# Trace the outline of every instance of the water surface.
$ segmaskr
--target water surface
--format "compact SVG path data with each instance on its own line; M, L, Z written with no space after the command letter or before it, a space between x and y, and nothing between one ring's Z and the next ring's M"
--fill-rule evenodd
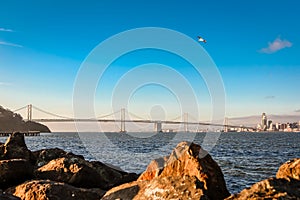
M167 133L163 134L143 133L130 133L126 134L114 133L91 133L87 134L69 133L52 133L34 137L25 137L27 146L32 151L45 148L52 148L57 147L73 153L82 155L89 160L97 160L117 166L126 171L140 173L144 171L151 160L158 157L169 155L176 144L183 140L188 140L192 138L195 143L201 144L206 133L199 133L187 136L188 133ZM288 160L296 157L300 157L300 133L276 133L222 133L213 149L209 152L213 158L220 166L224 174L228 189L231 193L235 193L246 187L250 186L254 183L267 178L271 176L275 176L278 169L281 164ZM1 137L0 141L4 142L7 138Z

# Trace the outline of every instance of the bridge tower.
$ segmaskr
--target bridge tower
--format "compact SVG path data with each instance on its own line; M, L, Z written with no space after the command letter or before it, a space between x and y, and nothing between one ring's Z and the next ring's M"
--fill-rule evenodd
M27 119L28 121L32 121L32 104L28 104L30 105L27 105Z
M224 132L228 132L228 119L229 118L225 117L224 122Z
M188 113L184 113L184 130L185 132L189 132L188 127Z
M156 133L161 132L162 132L162 125L161 121L156 121L154 124L154 132L158 132Z
M121 111L121 127L120 131L121 133L125 133L126 132L125 125L125 108L122 108Z

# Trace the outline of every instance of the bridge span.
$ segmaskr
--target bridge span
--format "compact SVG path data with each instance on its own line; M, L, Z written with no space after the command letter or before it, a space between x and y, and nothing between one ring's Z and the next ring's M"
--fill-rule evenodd
M173 120L162 120L140 119L125 119L125 109L123 108L116 112L105 115L95 118L75 118L67 117L55 114L44 110L30 104L30 105L25 106L15 110L12 112L17 112L26 108L27 112L27 121L31 121L43 123L50 122L107 122L120 123L120 132L126 132L125 125L127 123L143 123L154 124L155 131L159 132L162 131L162 124L166 124L183 125L184 127L184 131L188 132L188 126L191 125L222 127L224 132L227 132L231 128L235 129L240 128L250 130L256 130L252 127L232 125L228 125L228 118L225 119L223 124L216 123L202 122L192 121L188 121L188 117L189 117L188 113L183 113L185 114L174 119L183 118L183 121ZM56 118L33 118L33 108L41 112L49 115ZM120 112L120 119L103 119L106 117L114 116ZM137 118L141 118L133 113L127 112L131 115Z

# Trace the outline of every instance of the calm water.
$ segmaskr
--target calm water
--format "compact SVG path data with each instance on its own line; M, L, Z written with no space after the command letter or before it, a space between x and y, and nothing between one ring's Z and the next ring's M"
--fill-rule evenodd
M112 133L83 134L71 133L52 133L43 135L36 137L26 137L26 142L29 149L34 150L57 147L74 153L83 155L87 160L97 160L117 166L124 170L139 173L145 170L150 161L155 158L162 156L169 155L178 142L184 140L193 141L201 145L206 133L191 134L189 135L181 133L160 134L154 135L150 133L130 133L126 134ZM280 165L286 161L296 157L300 157L300 133L222 133L219 138L216 145L212 149L210 153L220 166L225 176L227 186L231 193L239 192L242 189L256 182L275 175ZM7 138L0 138L0 142L4 142Z

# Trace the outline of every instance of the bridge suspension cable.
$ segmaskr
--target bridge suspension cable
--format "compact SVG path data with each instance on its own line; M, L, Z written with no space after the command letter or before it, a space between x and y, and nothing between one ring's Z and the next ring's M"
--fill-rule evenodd
M133 113L129 112L128 113L128 114L138 119L145 120L149 120L144 118L143 118Z
M197 119L193 116L189 114L189 118L197 122L198 121L200 120Z
M72 119L74 118L59 115L46 111L35 106L32 106L33 108L39 111L52 116L66 119Z
M182 115L180 115L175 118L171 119L171 121L173 121L178 120L182 118Z
M25 105L27 106L24 106L15 110L11 111L13 112L16 112L21 110L24 109L25 109L29 106Z
M103 115L96 117L97 120L98 119L105 118L106 117L114 115L121 112L121 110L114 112L109 114ZM95 119L95 118L89 118L91 119Z

